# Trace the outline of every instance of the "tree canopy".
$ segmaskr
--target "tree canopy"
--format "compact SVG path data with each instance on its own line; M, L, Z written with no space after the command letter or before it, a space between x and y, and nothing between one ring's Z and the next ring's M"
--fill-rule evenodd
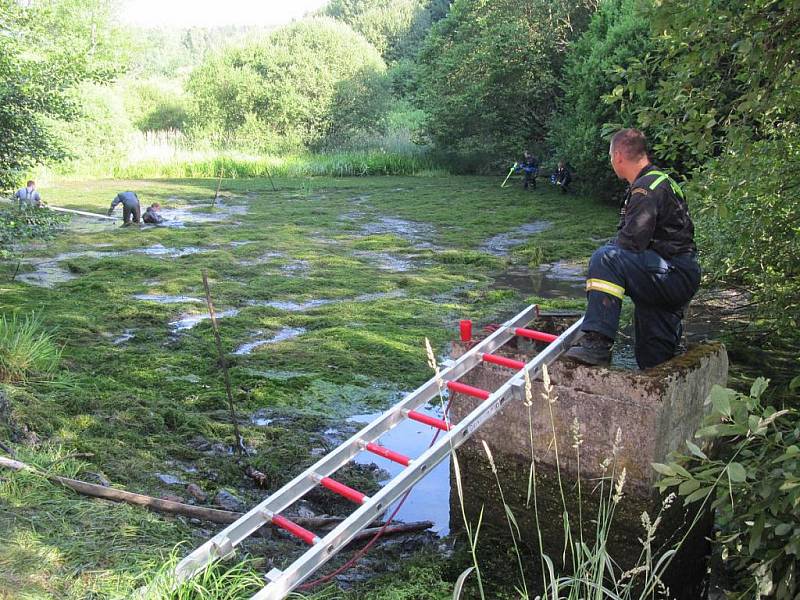
M126 58L126 46L110 24L111 2L104 0L61 0L50 2L36 0L23 4L14 0L0 0L0 188L7 188L17 184L24 173L36 164L65 157L64 149L50 128L48 118L71 118L77 114L70 91L83 80L108 81L123 69Z
M554 2L546 0L535 0L521 4L510 0L455 0L447 17L434 26L419 56L419 102L428 115L427 131L436 146L462 168L484 167L517 155L532 143L542 150L550 118L559 95L558 78L568 43L589 17L589 9L581 3Z

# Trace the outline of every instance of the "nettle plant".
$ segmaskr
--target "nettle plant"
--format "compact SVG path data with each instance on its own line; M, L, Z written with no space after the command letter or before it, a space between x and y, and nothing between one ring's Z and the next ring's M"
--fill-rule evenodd
M797 580L800 555L800 422L796 410L763 406L761 399L769 381L760 377L753 383L749 395L715 385L706 402L713 408L695 437L706 441L705 447L716 447L715 458L710 457L697 445L687 440L688 454L676 453L670 456L672 462L652 465L663 477L657 485L662 491L675 486L687 505L699 501L708 502L715 509L718 528L716 540L721 547L723 561L733 572L738 588L736 597L747 598L775 597L779 600L795 599L800 591ZM800 384L800 376L790 384L790 394L796 394Z

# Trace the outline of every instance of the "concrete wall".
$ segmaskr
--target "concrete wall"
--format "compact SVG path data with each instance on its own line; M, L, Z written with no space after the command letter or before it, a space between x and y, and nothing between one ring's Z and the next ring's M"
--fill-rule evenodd
M559 449L562 472L577 473L577 458L573 447L573 424L576 419L583 441L581 448L581 470L583 475L594 477L602 475L600 464L611 455L618 428L621 432L621 448L617 451L618 464L627 468L629 487L641 494L649 493L657 476L649 464L664 461L669 452L679 448L699 427L705 411L704 402L713 384L726 384L728 363L724 346L718 343L707 343L690 348L688 352L657 368L645 371L636 371L581 366L569 361L558 360L549 370L555 402L544 400L541 380L533 383L533 404L530 409L518 400L509 401L502 411L483 426L465 445L480 448L481 439L487 442L495 456L530 461L529 412L533 430L533 449L538 461L555 467L553 432ZM509 378L511 371L494 365L481 365L459 381L493 391ZM451 405L451 418L456 424L478 404L480 400L457 394ZM526 361L534 355L511 347L506 355ZM464 348L456 343L453 353L455 359L463 353Z
M481 427L458 451L465 513L473 525L482 518L483 557L488 562L508 563L510 557L497 551L510 547L504 502L511 508L520 529L519 544L527 567L526 578L533 589L540 585L538 538L541 534L543 551L555 561L557 569L570 570L560 562L564 546L561 491L563 485L573 535L577 530L577 514L596 516L601 499L595 485L603 473L601 463L612 456L618 429L621 435L616 453L616 472L628 469L623 498L616 508L612 534L608 541L609 553L624 571L639 564L642 536L641 516L645 511L653 518L661 512L663 499L652 486L657 477L650 463L665 461L669 452L679 448L699 427L705 412L704 402L713 384L726 384L728 363L724 345L706 342L661 366L644 372L609 368L586 367L567 361L557 361L549 371L555 399L551 404L542 397L542 381L534 382L534 399L529 408L520 400L509 401L501 412ZM664 552L686 536L665 577L672 599L693 600L705 597L707 560L711 549L708 540L713 522L710 511L698 516L696 504L687 511L678 499L663 514L653 547ZM492 365L481 365L460 381L492 391L507 380L512 371ZM537 348L523 340L507 345L500 354L527 361L535 355ZM451 420L458 423L480 400L457 394L451 405ZM451 528L456 534L463 529L460 501L454 484L451 488ZM532 425L533 453L536 458L536 505L528 495ZM497 482L486 457L481 441L488 443L498 468L505 501L500 499ZM578 461L574 443L573 423L577 420L582 442L580 446L580 503L577 492ZM595 538L592 516L583 519L583 532L590 545ZM558 448L562 485L558 485L554 438ZM465 349L456 343L452 356L459 357Z

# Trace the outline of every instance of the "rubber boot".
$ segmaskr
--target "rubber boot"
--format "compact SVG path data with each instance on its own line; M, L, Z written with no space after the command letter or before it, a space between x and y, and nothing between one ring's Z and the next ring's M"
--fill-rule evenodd
M613 344L613 340L599 333L590 331L585 333L579 342L571 347L564 355L568 358L584 364L594 366L608 366L611 361L611 349Z

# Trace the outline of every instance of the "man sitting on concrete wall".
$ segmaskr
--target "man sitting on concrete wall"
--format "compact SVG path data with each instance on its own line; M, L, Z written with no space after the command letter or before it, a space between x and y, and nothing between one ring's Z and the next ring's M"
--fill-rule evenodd
M628 181L630 185L624 199L616 239L595 251L590 260L587 284L588 307L582 328L584 335L578 343L567 351L566 356L585 364L602 365L610 363L611 350L618 327L623 296L628 295L634 301L635 357L641 369L653 367L671 358L678 352L684 309L699 288L700 273L694 240L694 227L689 215L683 191L674 180L650 163L644 135L636 129L623 129L612 137L609 153L612 167L618 177Z

